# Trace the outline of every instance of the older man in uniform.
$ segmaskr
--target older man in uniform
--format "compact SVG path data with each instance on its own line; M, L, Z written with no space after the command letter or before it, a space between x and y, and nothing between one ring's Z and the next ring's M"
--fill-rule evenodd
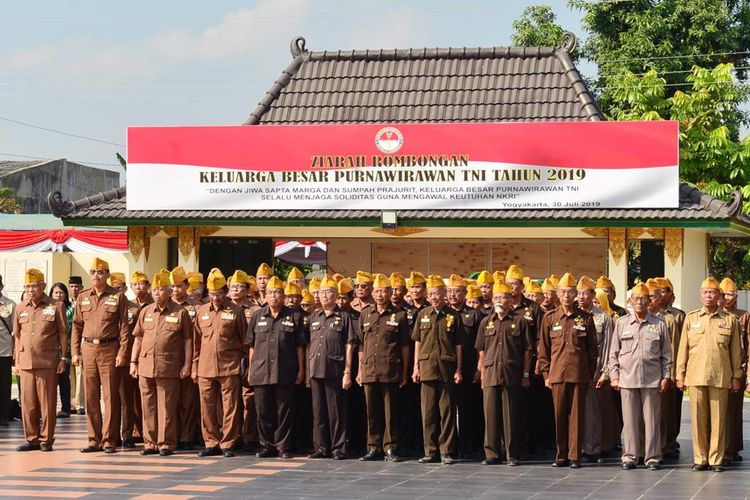
M431 305L420 311L416 317L412 337L415 342L414 369L412 376L415 383L421 383L421 403L425 456L418 460L421 464L441 461L444 465L454 464L454 456L457 450L456 413L456 385L462 383L462 349L465 333L461 316L446 303L445 283L439 275L430 275L426 283L427 297Z
M559 308L545 314L539 343L539 368L544 378L546 387L551 389L554 407L557 449L556 458L552 465L556 467L570 466L572 468L580 468L581 439L583 435L586 392L595 372L598 352L598 345L593 317L578 307L575 301L577 294L575 278L569 273L565 273L558 283Z
M198 439L200 428L200 408L198 387L192 377L179 378L179 384L178 435L178 449L191 450ZM173 269L170 274L170 282L172 289L172 301L186 309L193 323L195 323L197 307L201 305L199 301L189 296L188 291L190 284L188 274L181 265Z
M313 425L313 439L314 451L307 458L323 458L331 455L334 460L346 459L346 403L343 391L351 388L352 376L352 352L356 343L354 319L349 314L336 306L337 285L327 274L321 279L319 293L322 309L315 311L308 319L310 338L307 348L308 371L307 378L312 391Z
M109 273L109 264L101 259L95 257L90 270L92 287L81 292L76 302L73 322L71 347L73 351L72 364L76 366L83 365L88 434L88 445L80 450L83 453L97 452L104 449L105 453L114 453L119 438L121 411L119 392L120 376L120 368L129 364L126 355L129 338L128 305L126 297L107 284ZM103 389L105 412L102 420L101 399Z
M354 282L355 297L351 303L351 307L360 313L363 308L374 303L372 296L372 276L370 273L362 271L357 271Z
M153 301L142 309L133 332L134 339L129 370L131 378L138 380L141 394L144 446L141 455L158 454L166 457L173 453L178 443L178 422L179 380L191 376L193 352L193 323L186 309L171 300L172 293L169 270L163 269L154 275L151 293Z
M296 285L301 290L305 289L306 287L305 275L295 266L289 271L286 282Z
M295 283L287 282L284 289L285 297L285 301L287 306L293 309L301 309L302 291L300 287Z
M467 307L465 302L466 294L466 280L459 275L453 274L449 277L446 289L448 305L461 314L465 333L465 342L462 348L463 362L462 383L457 386L458 436L458 445L460 457L467 458L481 453L484 433L484 423L482 407L482 391L479 381L479 371L477 367L478 354L475 345L480 323L485 316L481 312Z
M627 316L628 312L627 309L618 305L614 302L616 298L616 290L614 285L608 277L604 276L601 276L597 279L595 288L603 290L608 296L610 307L615 314L619 317Z
M465 304L466 302L467 307L474 309L481 312L483 308L483 304L482 302L483 298L481 290L475 285L467 284L466 299Z
M71 393L72 397L71 406L78 415L85 415L85 392L83 386L83 371L82 366L71 365L70 377L71 381ZM69 300L71 301L73 307L75 307L77 297L83 289L83 282L81 276L70 276L68 280L68 287L70 294ZM72 346L69 354L72 355ZM71 342L72 340L72 331L71 333Z
M645 464L651 470L659 470L662 456L661 421L662 398L659 394L666 392L670 385L672 354L671 340L665 322L648 311L648 305L651 300L649 287L642 283L631 289L631 304L634 311L619 319L615 328L609 354L609 369L611 386L620 392L622 397L624 426L623 437L622 469L635 469L641 450L645 450ZM642 438L645 434L645 446Z
M13 321L13 328L15 344L15 364L20 377L22 417L26 442L15 449L19 451L30 451L35 450L52 451L53 447L56 421L57 388L58 378L65 370L65 359L67 348L67 323L61 306L45 294L46 283L42 271L32 268L25 271L24 282L24 299L16 309Z
M205 303L204 293L205 289L204 284L204 277L202 273L198 272L189 272L186 274L187 278L187 287L186 291L192 300L197 304Z
M505 446L505 454L509 466L518 466L522 410L521 399L521 390L529 387L532 358L532 341L529 331L529 322L513 310L513 296L511 287L501 281L493 284L493 314L485 317L481 322L475 344L476 348L479 353L477 368L480 372L481 383L483 391L485 426L484 446L485 456L484 465L493 465L501 463L501 450L500 441L502 435Z
M719 284L712 276L701 282L701 294L702 308L691 312L686 315L678 352L676 376L678 390L689 387L692 418L692 434L694 461L693 471L703 471L709 468L716 472L722 472L726 435L726 419L727 404L730 390L737 391L741 390L742 366L740 327L737 317L719 308L718 303L721 294Z
M295 386L305 383L305 347L308 343L303 313L299 310L290 309L284 305L284 286L282 281L274 276L268 280L266 288L267 303L253 314L247 328L245 343L249 348L250 370L250 384L255 390L255 401L258 418L259 437L262 448L255 457L262 458L273 456L277 451L281 458L291 458L289 451L292 445L292 427Z
M559 301L557 297L557 285L549 277L544 279L541 286L543 295L543 300L541 304L539 304L543 313L546 313L557 308L559 305Z
M266 301L266 287L268 282L274 275L273 269L269 265L265 263L261 263L258 268L256 272L256 283L258 287L259 291L259 297L258 302L260 306L265 305Z
M359 385L363 385L367 404L367 442L368 452L359 460L370 461L382 457L384 452L386 461L399 462L397 452L399 444L398 425L398 388L406 385L408 378L408 361L410 352L409 329L406 313L403 309L395 306L391 301L392 281L383 274L376 274L373 278L373 298L376 304L363 310L359 325L359 372L356 380Z
M744 391L731 392L728 399L727 416L727 434L725 454L725 462L742 461L742 456L739 452L743 449L743 409ZM725 277L720 283L721 290L724 300L724 310L738 317L742 343L742 363L743 369L748 362L748 346L750 326L750 313L737 307L737 286L731 278ZM743 377L740 386L744 386L746 382Z
M222 454L225 458L234 456L233 448L241 437L241 412L238 406L241 394L240 367L243 350L243 339L247 324L243 310L227 298L228 287L225 278L219 269L213 268L207 279L207 287L209 295L209 303L200 306L196 312L192 377L199 386L203 440L206 448L198 453L199 457L213 456ZM220 424L219 413L222 419Z
M579 280L577 287L577 299L579 307L584 311L592 315L595 325L598 350L596 366L593 376L592 385L587 392L585 417L586 425L584 429L583 444L583 456L588 462L595 463L600 462L602 451L608 451L614 447L614 442L605 441L604 427L611 423L614 418L614 405L610 388L606 383L608 379L608 368L607 364L613 329L611 317L593 304L595 296L595 281L587 276L583 276Z
M482 270L478 275L476 279L478 288L479 288L482 294L482 306L481 311L486 315L491 315L493 312L493 307L492 302L494 279L492 274L486 270Z

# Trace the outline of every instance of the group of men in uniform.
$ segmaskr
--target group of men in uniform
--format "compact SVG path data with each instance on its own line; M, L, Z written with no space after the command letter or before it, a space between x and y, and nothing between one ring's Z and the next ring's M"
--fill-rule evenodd
M336 274L307 281L295 267L284 282L264 263L253 277L238 269L228 279L216 268L204 279L179 267L158 272L150 279L139 271L130 276L135 301L125 298L125 276L110 272L107 262L95 258L90 270L91 287L76 295L72 332L72 364L83 368L89 444L80 451L114 453L118 445L132 447L138 438L144 441L143 455L168 455L203 441L199 456L233 456L236 448L257 449L256 456L289 458L294 451L313 449L308 457L342 459L359 452L363 461L382 459L394 461L421 448L420 463L451 462L483 452L483 463L517 465L523 458L553 445L556 451L553 466L579 468L582 460L599 461L621 441L623 469L634 469L640 459L654 471L664 459L677 456L682 390L690 390L695 470L721 470L726 460L740 460L743 386L746 381L749 313L736 309L737 287L731 280L705 279L700 288L702 308L686 314L674 307L673 285L665 278L648 279L629 290L630 310L614 305L615 291L610 279L551 275L540 286L514 264L504 271L482 271L472 280L459 276L375 274L359 271L353 279ZM64 368L67 334L63 310L44 293L44 277L36 270L27 271L24 302L16 308L13 321L27 441L19 450L53 449L57 377Z

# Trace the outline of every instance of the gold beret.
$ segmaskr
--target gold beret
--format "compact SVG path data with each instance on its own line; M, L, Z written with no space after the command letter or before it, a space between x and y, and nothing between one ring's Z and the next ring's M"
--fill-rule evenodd
M305 289L306 290L302 290L302 297L301 304L314 304L315 300L313 296L309 291Z
M383 274L380 273L373 275L373 288L391 288L391 283L388 277Z
M302 295L302 291L299 286L295 283L293 283L287 282L285 287L284 288L284 294L287 295Z
M347 294L353 291L353 286L351 278L345 278L337 283L337 287L339 294Z
M187 280L189 281L189 275L185 271L185 269L181 266L177 266L171 271L170 275L170 279L172 286L177 284L182 283Z
M426 283L426 279L423 273L416 271L412 271L410 274L408 281L408 285L411 286L417 284L424 284Z
M548 277L549 282L554 286L557 287L560 280L560 279L557 275L553 274Z
M631 297L641 297L646 296L647 298L650 294L650 291L648 287L645 283L636 283L631 290Z
M703 281L700 288L702 289L706 289L711 288L721 290L720 286L718 282L714 277L710 276L703 280Z
M527 287L530 285L531 279L529 276L524 276L522 281L523 281L524 286Z
M209 273L207 280L207 289L214 292L222 290L227 284L225 277L221 271L217 268L213 268Z
M459 275L455 274L451 274L448 279L448 286L458 288L466 288L467 284L465 279Z
M171 285L171 273L166 269L161 269L159 272L155 273L152 280L152 284L153 288L159 288L166 287Z
M467 285L467 289L466 296L467 299L479 299L482 297L482 293L480 289L479 289L477 285Z
M729 277L724 277L720 283L720 288L723 293L733 293L737 291L737 287L735 282Z
M310 281L308 287L308 288L311 293L319 290L321 281L319 277L313 277Z
M493 274L486 270L482 270L477 277L477 284L493 284L494 282Z
M646 286L649 290L649 292L658 291L660 288L657 280L652 278L649 278L645 283Z
M25 271L24 278L24 283L27 284L37 283L44 282L44 274L38 269L34 268L30 268Z
M592 291L596 288L596 284L594 280L590 277L583 275L579 280L576 287L578 291L585 290L592 290Z
M131 279L130 277L131 284L139 282L148 282L149 280L147 275L141 271L136 271L131 274Z
M188 271L186 280L187 279L188 283L193 284L202 284L204 281L204 277L202 273L198 272L189 272Z
M570 273L565 273L559 281L557 285L558 288L576 288L577 282L574 276Z
M257 276L265 276L270 277L274 275L272 268L267 264L265 263L261 263L257 270L256 275Z
M524 274L523 270L518 266L514 264L510 265L505 274L506 276L505 280L523 280Z
M669 288L670 292L674 290L674 287L670 279L665 277L660 278L663 280L663 288Z
M124 273L118 272L112 272L109 277L107 281L110 286L121 285L126 283L126 277Z
M529 284L527 289L529 293L543 293L543 289L542 288L536 281L532 280L531 280Z
M230 282L245 283L249 285L250 283L249 277L246 272L245 272L241 270L236 270L232 276L230 277L228 281Z
M556 284L553 284L550 280L550 278L545 278L543 281L541 288L542 292L552 292L556 291Z
M331 277L332 279L338 283L340 281L346 277L340 273L334 273Z
M284 290L285 286L284 287L284 282L279 278L276 276L271 276L266 285L266 290L277 289Z
M325 288L330 288L336 290L337 290L337 282L330 277L330 276L326 274L320 279L320 283L319 287L320 289Z
M406 287L406 281L403 275L397 272L391 273L389 278L390 280L391 287Z
M615 287L611 280L607 277L605 276L601 276L597 279L596 284L596 288L609 288L613 290L615 289Z
M496 282L493 286L493 294L507 294L512 293L512 290L509 285L508 285L504 282Z
M292 280L306 279L303 273L295 266L289 272L287 277L287 281Z
M97 257L93 259L90 270L99 270L101 269L109 271L109 266L108 262L104 260Z
M426 286L427 288L431 288L444 287L445 283L442 277L438 275L429 275L427 278L426 282Z
M372 276L370 273L363 271L357 271L355 280L355 284L361 284L372 283Z

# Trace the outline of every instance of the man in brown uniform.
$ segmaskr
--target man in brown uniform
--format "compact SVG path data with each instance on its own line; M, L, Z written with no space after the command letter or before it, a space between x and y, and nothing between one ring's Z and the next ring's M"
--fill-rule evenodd
M492 301L494 280L493 276L488 270L482 270L477 277L477 285L482 294L482 307L481 311L486 315L491 315L493 311Z
M513 297L511 288L505 283L500 282L493 285L493 296L494 310L493 314L485 317L481 322L475 345L479 353L477 368L480 372L484 403L485 429L484 445L485 455L484 465L492 465L501 463L500 439L502 435L505 445L505 452L509 467L518 465L522 411L520 391L529 387L532 358L532 342L529 332L528 322L518 313L513 310Z
M247 324L242 309L227 298L228 289L225 278L219 269L213 268L207 279L207 287L209 295L209 303L199 306L196 312L192 377L199 387L202 429L205 448L197 454L201 457L212 456L222 454L225 458L234 456L233 448L241 436L241 412L238 407L241 394L240 365L243 354L243 338ZM221 424L219 420L219 413L223 413Z
M351 307L355 310L359 312L366 306L373 304L374 302L372 298L372 276L370 273L362 271L357 271L354 282L355 296L351 303Z
M265 263L261 263L258 268L256 272L256 283L258 287L259 295L258 302L260 306L265 305L266 301L266 287L268 282L270 278L274 276L273 269L269 265Z
M415 320L412 337L415 342L414 369L412 376L415 383L421 383L421 405L425 456L418 461L422 463L442 462L447 465L455 463L453 457L457 450L456 413L456 384L462 383L462 349L465 333L460 314L448 306L445 300L446 296L445 284L441 276L431 274L426 282L427 296L431 305L420 311Z
M300 291L306 288L307 285L305 279L305 275L295 266L289 271L286 282L296 285Z
M191 319L186 309L171 300L170 272L163 268L159 273L154 275L151 293L154 302L144 307L138 318L133 334L135 338L131 357L129 373L131 377L138 380L142 404L144 448L141 455L150 455L158 453L162 456L172 455L178 443L178 423L177 418L179 395L179 380L190 376L192 367L193 343L193 328Z
M78 366L83 364L88 434L88 445L80 450L83 453L101 451L103 446L105 453L115 453L119 436L121 415L121 407L119 394L120 374L119 368L128 365L126 354L129 339L128 310L127 299L106 283L109 273L109 264L105 261L95 257L89 272L91 277L92 287L81 292L77 298L73 320L72 335L72 364ZM105 412L103 421L101 409L101 391L103 389Z
M743 408L744 392L740 390L729 394L727 409L727 432L726 447L724 457L727 462L733 461L738 462L743 460L739 452L743 449ZM748 345L750 326L750 313L737 307L737 301L738 297L736 283L726 276L720 283L721 290L725 301L724 309L738 317L742 343L742 365L744 369L748 362ZM741 388L747 384L744 376L741 382Z
M196 272L189 272L186 274L187 278L187 287L186 292L188 295L196 304L205 303L204 294L204 278L202 273Z
M551 389L554 405L557 452L553 467L569 466L573 468L580 468L581 439L583 434L586 393L596 368L598 349L595 325L591 315L578 308L575 299L577 294L575 278L569 273L565 273L558 284L558 296L560 300L560 307L544 315L538 349L538 359L539 369L544 378L546 387Z
M312 390L313 426L313 438L314 452L307 458L324 458L331 454L334 460L346 459L346 404L343 391L351 388L352 351L356 342L354 322L351 316L336 305L337 286L335 281L326 275L322 278L319 293L322 309L313 312L308 319L310 338L307 348L308 370L308 383Z
M26 443L17 447L16 451L30 451L35 450L52 451L56 421L57 388L58 376L64 372L66 363L64 359L67 351L67 324L62 308L45 294L46 285L43 274L39 270L32 268L25 272L24 300L16 307L13 322L13 327L15 346L15 365L20 377L22 417Z
M379 458L385 453L385 461L398 462L397 450L399 445L398 424L398 388L406 385L408 377L408 362L410 351L409 328L405 310L394 305L391 301L392 280L382 274L376 274L373 278L373 297L376 305L367 308L363 311L359 324L359 372L357 378L357 383L364 386L367 408L367 418L368 422L367 441L368 453L359 459L367 462Z
M275 276L267 281L266 292L267 303L253 314L247 328L245 343L249 348L250 370L250 384L255 390L255 400L258 423L259 438L262 448L255 456L259 458L272 457L277 451L281 458L291 458L289 451L292 445L292 427L295 386L305 383L305 349L307 338L302 310L294 310L284 306L284 286L282 280Z
M179 379L178 428L178 449L191 450L196 442L200 431L200 410L198 386L191 376ZM181 265L173 269L170 274L170 283L172 287L172 301L186 309L192 322L195 323L197 306L200 306L200 302L189 296L188 291L190 286L188 274Z
M719 308L720 285L712 276L702 281L701 292L702 308L692 311L686 315L678 352L676 378L678 389L689 388L692 424L694 471L706 471L709 467L716 472L723 471L726 431L726 410L730 390L739 391L742 376L740 327L737 317Z

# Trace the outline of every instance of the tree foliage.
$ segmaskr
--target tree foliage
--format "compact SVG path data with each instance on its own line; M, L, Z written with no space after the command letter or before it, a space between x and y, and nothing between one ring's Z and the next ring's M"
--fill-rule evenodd
M0 214L20 214L22 211L21 207L17 200L15 192L12 188L4 187L0 187Z
M550 6L542 5L527 7L523 12L520 18L514 21L512 25L514 32L511 36L511 40L515 46L529 47L554 47L562 45L565 31L556 21L556 16Z

